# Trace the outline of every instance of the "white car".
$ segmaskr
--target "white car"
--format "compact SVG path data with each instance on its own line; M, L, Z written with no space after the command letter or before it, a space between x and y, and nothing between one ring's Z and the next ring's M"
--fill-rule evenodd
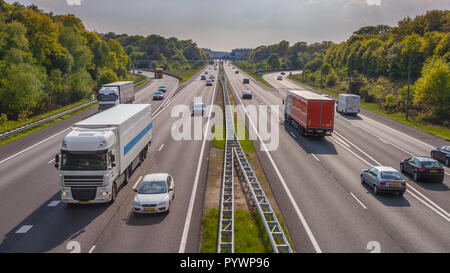
M205 107L204 103L195 103L193 107L192 108L192 115L194 116L199 115L203 116L205 111Z
M174 197L174 180L169 174L165 173L156 173L154 174L149 174L144 177L138 188L133 191L137 192L137 193L134 199L134 206L133 210L135 214L142 213L151 213L170 212L170 204Z

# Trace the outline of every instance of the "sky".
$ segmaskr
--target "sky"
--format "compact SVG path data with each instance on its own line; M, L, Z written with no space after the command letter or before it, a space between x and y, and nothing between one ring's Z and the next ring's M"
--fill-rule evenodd
M145 35L158 34L167 37L176 37L180 39L193 39L200 47L220 51L229 51L235 48L254 48L261 45L274 44L284 40L294 43L300 41L311 43L325 41L342 42L360 27L379 24L396 25L398 21L407 16L414 17L432 9L450 9L450 0L12 0L7 0L8 4L17 1L24 5L34 4L46 12L51 11L55 14L73 14L81 19L88 30L106 33L109 32Z

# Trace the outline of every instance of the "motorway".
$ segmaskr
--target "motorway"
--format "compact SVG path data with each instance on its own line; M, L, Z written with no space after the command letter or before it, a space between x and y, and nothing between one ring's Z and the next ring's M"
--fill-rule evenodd
M225 69L237 104L279 106L279 147L273 151L259 148L267 147L267 143L258 138L254 143L258 151L258 155L275 197L286 222L297 252L367 252L371 251L392 252L448 252L450 248L450 207L449 188L450 184L449 169L445 167L446 173L444 183L427 183L417 182L407 179L408 191L401 197L384 194L378 196L373 194L372 190L360 183L360 171L374 165L387 165L399 169L400 161L412 155L429 155L431 148L447 144L446 141L392 121L363 109L358 117L347 117L336 113L335 122L335 131L331 137L317 139L299 136L294 129L284 124L284 110L282 101L286 96L288 89L303 90L310 89L293 82L284 77L282 81L276 81L276 73L264 75L264 79L275 88L268 88L244 73L235 74L231 66L225 65ZM253 100L241 100L241 92L249 88L253 93ZM254 118L247 126L250 128L258 124ZM250 78L250 84L242 84L243 77Z
M128 184L119 191L117 198L113 204L105 204L70 207L60 202L60 187L57 170L53 166L54 155L58 152L62 139L68 132L71 125L95 113L97 109L91 109L68 119L0 147L0 199L3 203L0 207L0 252L174 252L182 251L197 252L199 238L204 184L206 180L206 157L208 153L210 141L200 140L187 140L175 141L171 135L172 125L180 118L171 116L171 109L176 105L186 105L191 108L194 97L201 97L208 106L215 95L216 86L206 87L204 81L199 81L199 74L181 88L177 79L167 76L162 79L156 79L136 93L135 103L151 103L153 115L153 138L147 159L135 170ZM137 217L132 214L133 199L134 195L133 188L142 176L153 172L168 172L173 176L175 183L175 199L169 215L158 215L146 217ZM164 101L152 101L152 95L162 83L167 86ZM206 123L209 118L205 116L201 121ZM148 76L153 77L153 73L144 72Z

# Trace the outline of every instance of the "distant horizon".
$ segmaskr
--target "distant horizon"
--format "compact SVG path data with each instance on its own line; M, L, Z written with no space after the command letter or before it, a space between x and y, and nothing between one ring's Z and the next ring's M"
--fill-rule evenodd
M215 4L205 0L169 0L161 1L149 0L144 2L140 0L131 0L127 1L111 0L7 0L10 4L16 1L26 6L33 4L44 11L59 15L72 14L81 19L88 30L100 33L110 33L147 36L155 33L166 38L173 37L182 40L192 40L201 48L211 49L212 51L229 52L234 49L253 48L263 45L276 44L284 40L288 41L291 45L297 42L313 43L327 41L338 43L345 41L352 33L362 27L383 24L395 27L399 21L408 16L412 18L434 9L446 10L450 8L450 2L446 0L337 0L333 1L319 0L280 0L275 2L270 0L244 0L235 5L233 1L217 0Z

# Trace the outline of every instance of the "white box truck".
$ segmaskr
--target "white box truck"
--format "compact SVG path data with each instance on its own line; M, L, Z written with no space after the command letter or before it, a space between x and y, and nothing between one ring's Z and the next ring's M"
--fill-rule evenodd
M352 115L357 115L360 111L360 97L359 95L349 94L339 94L337 103L336 107L336 111L340 113Z
M72 128L68 135L63 140L60 153L55 156L55 166L59 171L59 177L62 188L61 193L61 201L67 203L98 203L113 202L121 186L127 183L132 172L146 157L148 149L152 139L152 113L150 104L121 104L77 123Z
M100 112L120 104L126 104L131 103L135 100L134 85L134 81L122 81L120 82L116 82L103 85L98 92L97 99L99 107L98 110Z

